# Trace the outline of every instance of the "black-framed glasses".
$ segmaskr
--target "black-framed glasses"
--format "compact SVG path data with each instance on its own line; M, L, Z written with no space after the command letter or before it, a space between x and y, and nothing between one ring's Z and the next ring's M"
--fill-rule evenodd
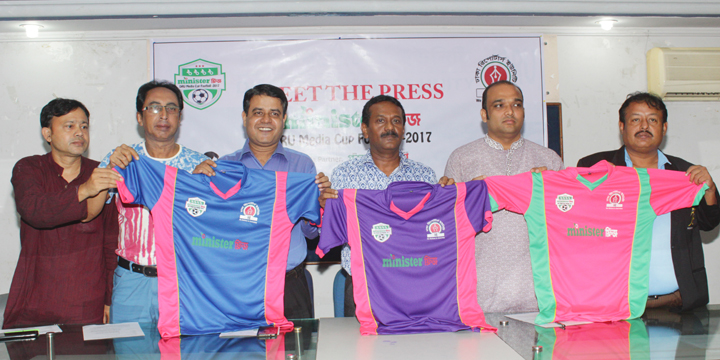
M163 108L164 108L167 113L171 115L178 114L180 110L179 106L173 105L168 105L164 106L157 104L151 104L153 105L149 105L142 109L144 111L149 110L151 113L156 114L160 113Z

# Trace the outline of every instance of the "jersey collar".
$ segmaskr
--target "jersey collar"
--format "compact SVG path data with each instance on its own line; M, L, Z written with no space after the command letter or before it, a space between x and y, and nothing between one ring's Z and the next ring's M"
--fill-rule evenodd
M434 196L434 186L424 182L409 182L395 182L388 185L385 197L386 204L389 204L390 210L402 218L406 220L410 219L414 215L422 210L427 202ZM418 202L414 208L406 212L396 206L393 200L394 195L398 195L402 192L417 192L419 193L426 192L425 196Z
M610 178L614 172L614 165L610 163L605 160L603 160L588 168L570 168L571 172L575 179L576 179L587 187L591 191L593 190ZM588 175L597 174L599 173L605 173L605 175L593 181L588 180L587 178L583 177L583 175Z

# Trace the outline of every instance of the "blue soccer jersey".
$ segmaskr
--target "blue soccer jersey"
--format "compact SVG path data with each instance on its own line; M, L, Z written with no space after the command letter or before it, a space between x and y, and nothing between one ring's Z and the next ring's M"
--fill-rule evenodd
M472 328L494 329L486 324L476 296L475 233L490 230L492 217L488 195L483 180L443 187L420 182L397 182L390 184L386 190L361 190L349 189L339 190L338 199L329 199L326 204L322 230L317 252L321 256L331 248L346 243L350 244L354 299L357 306L356 311L362 335L453 331Z
M163 338L184 335L195 335L253 328L270 325L278 326L285 330L292 330L292 324L283 315L284 282L291 228L301 217L315 223L319 221L318 189L311 174L290 173L248 169L239 162L218 161L217 176L193 175L142 156L124 170L115 168L125 179L118 182L118 191L123 202L142 204L149 208L154 218L157 249L159 317L158 328Z

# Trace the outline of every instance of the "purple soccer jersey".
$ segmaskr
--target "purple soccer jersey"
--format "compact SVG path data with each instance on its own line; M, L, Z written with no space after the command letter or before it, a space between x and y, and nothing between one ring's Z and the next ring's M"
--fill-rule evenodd
M473 328L494 329L485 323L483 312L477 302L474 239L476 232L490 230L492 218L486 187L482 180L442 187L421 182L394 182L385 190L361 190L349 189L339 190L338 199L327 200L317 253L321 256L332 248L347 242L352 249L351 261L356 314L361 324L361 334L392 334L454 331Z

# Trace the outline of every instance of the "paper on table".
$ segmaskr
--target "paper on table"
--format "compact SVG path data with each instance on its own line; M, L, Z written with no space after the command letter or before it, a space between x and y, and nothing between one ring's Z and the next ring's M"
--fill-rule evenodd
M533 313L526 313L506 315L504 316L512 319L524 322L529 323L545 328L549 328L569 326L589 324L593 322L566 321L556 322L544 324L535 324L535 320L539 312L535 312Z
M130 323L125 323L101 325L89 325L83 326L83 335L85 341L93 340L119 338L134 337L144 336L144 334L140 327L138 322L128 322Z
M38 331L38 335L42 335L50 332L55 333L61 333L62 331L58 325L51 325L49 326L30 327L24 328L4 329L0 332L4 333L13 332L29 331L36 330Z
M219 336L221 338L235 338L252 337L256 337L258 333L258 329L256 328L254 329L243 330L230 332L221 333Z

